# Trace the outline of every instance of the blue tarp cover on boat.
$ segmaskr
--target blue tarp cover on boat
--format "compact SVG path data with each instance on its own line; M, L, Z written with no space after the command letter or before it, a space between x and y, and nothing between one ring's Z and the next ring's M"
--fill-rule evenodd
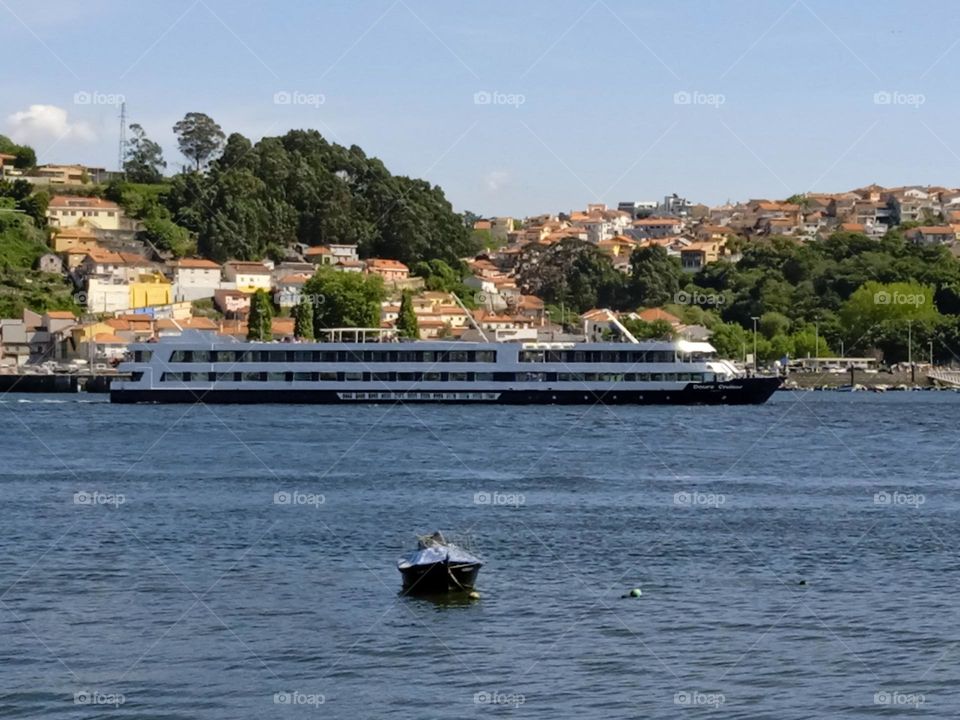
M403 569L423 565L430 565L446 561L455 564L482 564L479 559L455 545L432 545L412 552L398 561L398 568Z

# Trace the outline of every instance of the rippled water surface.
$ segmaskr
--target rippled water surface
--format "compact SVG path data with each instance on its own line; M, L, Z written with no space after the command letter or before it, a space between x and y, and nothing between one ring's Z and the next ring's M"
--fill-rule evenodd
M83 396L6 396L0 400L0 492L3 497L0 566L0 718L219 718L693 717L778 718L903 716L956 717L960 714L960 538L959 394L779 394L762 408L282 407L115 406ZM486 562L479 579L480 600L444 603L400 597L396 559L422 533L438 528L465 536ZM622 598L632 588L642 588L642 598Z

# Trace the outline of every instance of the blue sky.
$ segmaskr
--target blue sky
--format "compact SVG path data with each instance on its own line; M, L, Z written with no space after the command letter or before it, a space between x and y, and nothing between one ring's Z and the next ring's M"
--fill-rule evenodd
M493 0L477 3L424 0L178 0L123 2L116 0L0 0L0 53L5 71L0 100L0 131L33 143L44 162L80 162L113 168L117 163L118 108L110 102L123 95L131 122L138 122L164 147L171 170L183 163L170 128L188 111L208 112L224 127L255 139L299 127L314 127L334 141L361 146L397 173L424 177L442 186L457 209L493 215L566 211L593 202L657 199L672 191L709 204L753 197L781 197L808 190L837 191L871 183L960 185L960 93L954 70L960 60L960 3L946 1L845 3L821 0L631 2L627 0Z

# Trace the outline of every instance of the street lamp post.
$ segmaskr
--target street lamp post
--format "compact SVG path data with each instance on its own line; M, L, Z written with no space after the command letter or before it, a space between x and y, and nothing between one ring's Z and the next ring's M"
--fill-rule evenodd
M753 323L753 328L754 350L753 354L754 366L754 374L756 375L758 371L757 344L757 324L759 317L755 316L751 316Z
M911 376L911 383L915 383L915 373L912 358L912 320L908 320L908 364L910 368Z
M815 359L814 357L815 367L816 371L819 371L819 322L815 320Z

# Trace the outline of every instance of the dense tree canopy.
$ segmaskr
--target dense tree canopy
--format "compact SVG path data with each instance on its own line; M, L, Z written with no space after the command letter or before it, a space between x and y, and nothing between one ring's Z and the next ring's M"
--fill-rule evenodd
M351 327L376 328L380 326L381 303L385 296L385 288L382 280L379 276L335 271L324 267L305 284L303 292L313 303L314 334L319 339L324 337L322 331L326 329Z
M229 258L256 259L296 241L307 244L356 243L362 255L396 259L411 265L423 260L441 259L451 264L476 250L461 216L453 212L441 189L421 180L391 175L379 160L367 157L360 148L331 144L314 130L294 130L281 137L264 138L254 145L240 134L229 135L222 156L211 163L207 173L189 173L175 177L166 203L175 221L197 235L202 254L222 261Z

